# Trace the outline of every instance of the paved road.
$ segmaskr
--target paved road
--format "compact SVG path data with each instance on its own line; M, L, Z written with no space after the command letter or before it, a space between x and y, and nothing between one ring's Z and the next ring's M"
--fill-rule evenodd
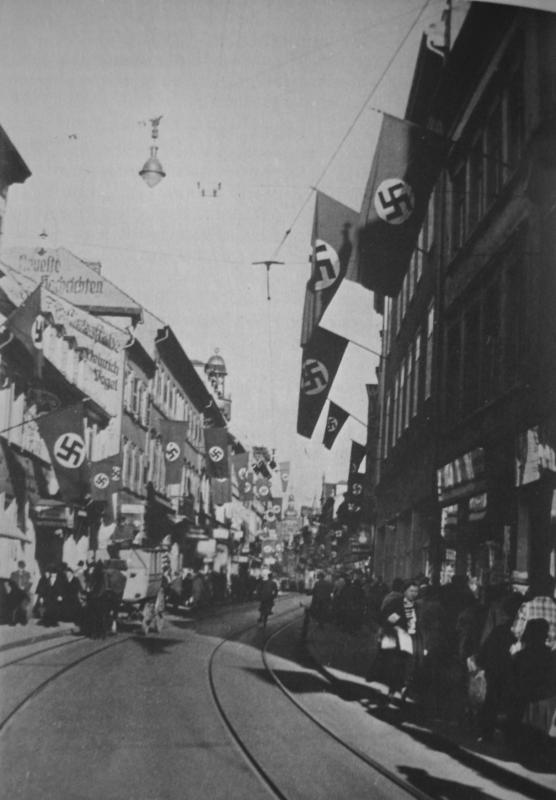
M224 608L193 625L175 616L159 636L119 635L102 642L66 639L2 653L0 672L2 703L0 707L0 798L8 800L218 800L265 800L275 796L251 764L221 718L224 711L242 743L287 800L358 798L404 800L405 792L321 730L279 691L266 671L259 650L269 633L299 616L299 598L282 597L267 632L252 626L257 616L255 606ZM298 645L299 628L290 625L269 642L268 663L295 698L357 750L390 766L419 786L449 800L516 800L524 794L456 761L404 731L368 715L362 707L330 693L328 684L305 658ZM208 673L212 657L212 685L219 697L220 711L214 701ZM214 650L230 634L238 634L237 639Z

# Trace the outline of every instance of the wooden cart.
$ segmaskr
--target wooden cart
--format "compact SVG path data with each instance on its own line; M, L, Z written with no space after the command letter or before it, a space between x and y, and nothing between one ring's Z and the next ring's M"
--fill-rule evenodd
M134 547L120 550L118 557L126 562L126 568L124 572L126 576L126 583L120 609L131 619L139 619L144 633L155 632L160 632L163 625L164 605L164 593L162 581L162 558L165 550L161 548Z

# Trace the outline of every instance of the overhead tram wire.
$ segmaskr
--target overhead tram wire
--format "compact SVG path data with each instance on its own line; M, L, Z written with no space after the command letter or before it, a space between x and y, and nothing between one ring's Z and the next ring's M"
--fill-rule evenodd
M285 232L282 239L273 253L273 257L277 256L310 200L313 195L314 190L317 189L348 138L376 92L392 66L399 53L414 30L425 11L431 2L431 0L426 0L410 27L400 42L377 80L342 138L325 165L319 176L305 198L300 208L289 227Z

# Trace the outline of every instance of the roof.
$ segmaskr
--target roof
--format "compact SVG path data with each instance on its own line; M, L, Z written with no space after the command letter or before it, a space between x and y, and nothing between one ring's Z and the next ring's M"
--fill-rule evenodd
M10 185L14 183L22 183L32 174L19 153L2 127L0 125L0 182L4 185Z

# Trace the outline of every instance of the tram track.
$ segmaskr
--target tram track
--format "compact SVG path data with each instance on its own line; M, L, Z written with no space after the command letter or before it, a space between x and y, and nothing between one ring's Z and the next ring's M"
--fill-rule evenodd
M64 665L35 686L32 690L24 695L0 722L0 733L17 714L50 685L56 681L59 677L82 664L96 655L121 644L132 637L124 634L105 644L92 650ZM1 666L0 670L12 666L17 665L31 659L35 659L46 653L85 641L87 637L80 637L73 640L60 643L28 653Z
M289 609L274 616L274 622L281 617L296 613L296 619L285 623L268 635L260 649L261 661L265 671L275 686L299 712L317 728L370 770L370 774L379 775L392 785L392 797L399 798L401 789L405 796L423 800L435 800L432 796L411 785L379 762L345 741L307 709L287 688L269 662L269 646L272 641L287 629L299 624L299 608ZM259 627L252 624L222 640L214 649L209 660L209 682L214 703L227 730L249 764L272 795L280 800L291 800L290 796L284 792L259 758L255 755L227 712L217 690L215 675L215 665L218 654L228 645L235 642L251 630ZM336 694L330 680L324 677L331 693ZM373 784L369 780L369 788Z

